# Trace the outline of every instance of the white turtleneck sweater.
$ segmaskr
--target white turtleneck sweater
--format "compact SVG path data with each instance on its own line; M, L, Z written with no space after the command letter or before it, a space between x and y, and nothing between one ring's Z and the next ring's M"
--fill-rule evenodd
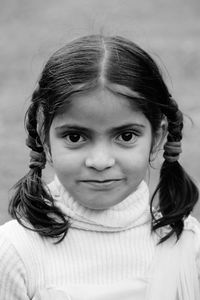
M144 300L151 280L157 244L159 237L151 232L151 220L149 208L149 195L146 183L142 182L136 191L117 205L109 209L100 211L87 209L76 202L64 189L57 179L48 186L57 204L70 219L71 226L64 240L58 244L54 244L53 240L40 237L37 233L26 229L13 220L0 227L0 300L26 300L30 299L39 300L53 299L60 300L123 300ZM190 217L186 227L192 230L195 234L195 250L197 261L200 250L200 231L198 223Z

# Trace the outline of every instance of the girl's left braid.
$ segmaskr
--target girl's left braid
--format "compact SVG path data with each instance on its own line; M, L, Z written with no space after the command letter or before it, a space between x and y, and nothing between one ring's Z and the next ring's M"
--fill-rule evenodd
M28 133L28 137L26 141L26 145L30 148L31 148L30 155L30 160L29 169L33 169L37 168L42 169L45 167L46 161L46 157L42 143L37 131L37 117L38 105L39 87L34 91L34 92L32 96L32 103L28 110L27 115L26 122L26 126Z
M169 106L165 109L164 113L167 117L168 123L168 130L167 141L164 146L164 159L170 163L176 162L179 158L180 153L182 152L181 147L182 134L183 124L183 115L181 111L180 111L176 102L173 98L169 97Z

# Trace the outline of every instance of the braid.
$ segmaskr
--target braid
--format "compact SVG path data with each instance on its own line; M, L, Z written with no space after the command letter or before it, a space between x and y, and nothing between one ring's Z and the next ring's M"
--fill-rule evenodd
M30 153L31 161L29 165L30 168L38 168L42 169L45 167L46 161L46 157L42 143L38 134L37 127L37 122L36 115L37 117L38 106L37 102L33 102L27 112L26 119L26 128L28 133L28 137L26 141L26 145L32 150ZM37 100L37 94L38 93L34 92L32 100L32 102L35 97Z
M16 191L11 200L9 206L9 211L12 217L17 219L20 224L29 229L32 229L26 225L28 220L33 227L33 230L37 232L41 235L56 238L61 237L60 241L63 239L67 232L69 226L67 221L61 211L54 205L54 201L52 197L48 192L42 179L42 170L45 166L46 158L43 146L37 131L37 117L39 93L39 88L33 93L32 102L25 116L25 123L28 134L28 137L26 141L27 146L31 149L30 154L31 160L29 165L30 171L20 180L17 183L14 187Z
M168 141L180 141L182 138L183 120L183 115L181 111L180 111L176 102L174 99L170 98L169 106L166 110L165 115L167 116L168 122Z
M35 90L32 97L32 103L29 108L26 114L26 127L29 135L26 141L27 146L33 150L37 152L41 152L43 149L43 147L39 138L37 131L37 121L36 117L38 109L38 103L36 100L38 97L38 90Z
M169 98L169 105L163 108L163 114L167 117L168 123L168 130L167 141L164 147L164 157L165 159L160 172L160 181L152 197L151 204L151 210L153 218L153 231L169 224L171 229L166 236L161 238L161 242L165 241L168 238L175 233L178 239L183 231L184 222L183 221L191 212L198 199L198 189L188 174L187 174L178 161L179 155L181 152L181 144L183 124L183 115L174 99ZM152 207L153 199L158 191L159 197L159 209L162 216L158 218L155 218Z

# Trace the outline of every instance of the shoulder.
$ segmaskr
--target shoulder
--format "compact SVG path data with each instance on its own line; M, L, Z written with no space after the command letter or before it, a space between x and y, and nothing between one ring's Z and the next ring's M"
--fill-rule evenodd
M16 220L12 220L7 222L2 225L0 225L0 232L1 236L2 234L6 234L5 235L14 231L16 232L17 231L21 230L21 226L22 227Z
M27 229L16 221L17 220L11 220L0 226L0 239L6 239L11 243L17 247L17 248L26 241L27 242L37 238L37 234Z
M4 249L9 249L8 253L12 255L18 256L18 258L22 261L24 265L30 264L30 261L34 262L35 258L35 254L33 253L37 253L38 249L40 249L42 244L42 239L37 233L25 228L15 220L12 220L0 226L0 259L3 257L1 256L6 254L2 252L7 250Z
M19 236L23 237L22 236L24 235L24 230L22 226L15 220L11 220L13 221L9 221L4 224L0 226L0 239L1 241L4 240L10 241L10 243L16 243L18 241L19 244Z
M200 277L200 222L194 217L190 215L184 222L184 231L189 231L193 233L194 239L194 246L196 261L199 274Z
M4 258L9 255L13 256L15 252L15 257L17 253L15 250L14 242L13 244L12 240L12 236L15 236L16 230L15 221L10 221L0 226L0 262L2 258Z
M184 222L184 230L193 232L196 246L200 249L200 222L194 217L190 215L190 216L187 217Z
M15 221L10 221L0 226L0 279L0 299L30 299L27 295L29 287L29 269L27 262L28 256L26 249L25 242L29 239L25 238L26 233L22 226ZM32 268L35 266L31 264Z

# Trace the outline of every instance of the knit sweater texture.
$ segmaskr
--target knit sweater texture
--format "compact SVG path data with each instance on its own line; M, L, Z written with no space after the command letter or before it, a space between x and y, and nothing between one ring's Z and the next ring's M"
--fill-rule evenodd
M71 226L64 240L57 245L51 238L43 238L36 233L26 229L14 220L8 222L0 227L0 300L7 300L49 299L94 300L110 300L115 299L134 300L144 300L147 288L152 276L152 266L159 236L151 233L151 218L149 208L149 196L147 184L143 181L136 191L117 205L107 210L101 211L95 211L83 207L69 196L57 179L48 186L57 204L70 219ZM199 223L191 217L185 222L185 228L195 232L195 241L194 245L197 265L199 264L200 246L200 234ZM62 291L63 295L44 298L40 295L45 291Z

